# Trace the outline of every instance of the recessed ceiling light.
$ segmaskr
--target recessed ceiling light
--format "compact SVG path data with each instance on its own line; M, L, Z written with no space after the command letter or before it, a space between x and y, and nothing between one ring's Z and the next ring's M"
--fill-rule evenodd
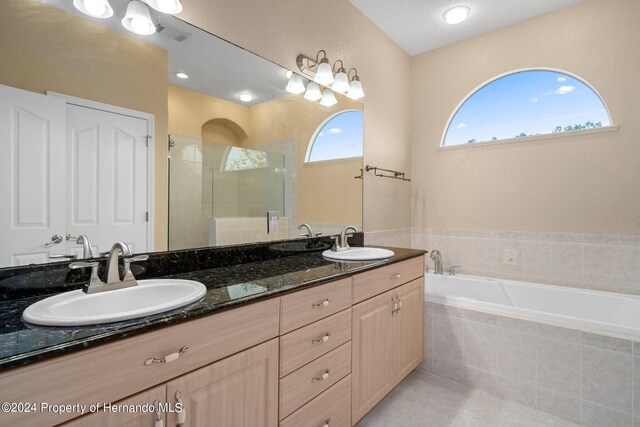
M176 76L177 77L181 79L187 79L189 77L186 73L182 72L179 72L175 74Z
M466 6L455 6L445 11L443 16L445 20L448 24L457 24L465 21L470 13L470 8Z
M253 96L251 94L247 93L241 93L239 97L242 102L249 102L253 100Z

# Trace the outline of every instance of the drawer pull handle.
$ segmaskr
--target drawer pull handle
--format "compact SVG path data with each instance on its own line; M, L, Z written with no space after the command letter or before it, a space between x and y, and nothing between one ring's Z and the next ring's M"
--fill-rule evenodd
M326 369L322 374L316 377L312 378L312 382L317 382L326 380L329 377L330 369Z
M314 303L312 305L313 308L320 308L328 306L330 303L330 299L328 298L325 299Z
M330 418L327 418L324 422L323 427L330 427Z
M161 358L149 358L144 361L144 366L148 366L152 365L156 363L170 363L176 360L186 352L189 348L189 346L184 346L177 352L169 354Z
M398 273L391 275L390 278L392 280L398 279L402 276Z
M175 398L176 402L180 405L180 411L177 412L177 416L176 427L184 427L186 422L186 413L180 390L178 390L175 394Z
M319 338L316 338L312 340L312 344L318 344L323 343L328 341L330 337L330 333L326 333L325 335Z

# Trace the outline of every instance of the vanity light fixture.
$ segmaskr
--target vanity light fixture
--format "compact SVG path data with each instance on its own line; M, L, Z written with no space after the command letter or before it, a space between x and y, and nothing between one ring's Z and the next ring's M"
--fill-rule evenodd
M146 0L146 2L149 6L158 11L167 14L174 15L179 14L182 10L182 5L180 0Z
M105 19L113 16L114 12L108 0L74 0L73 4L76 9L85 14L92 17L101 19Z
M350 88L348 76L344 67L343 60L337 60L334 64L334 68L337 63L340 62L340 67L337 72L333 83L331 87L333 91L343 94L347 92Z
M288 83L285 89L288 92L294 94L299 94L305 92L305 88L303 79L300 75L292 73L289 78Z
M255 98L251 94L247 92L244 92L239 95L239 99L243 102L250 102Z
M322 97L320 101L320 105L327 107L334 106L337 102L334 92L331 89L325 88L322 94Z
M152 22L149 10L145 4L138 0L131 0L127 7L125 16L121 21L123 26L130 31L140 35L150 35L156 33L156 27Z
M184 79L188 79L189 75L183 72L178 72L175 74L177 78Z
M349 99L357 100L363 98L365 95L363 91L362 84L355 68L349 69L349 75L354 70L354 75L351 79L349 85L349 89L346 95Z
M462 22L466 20L470 13L470 8L462 5L458 5L451 8L445 11L443 15L444 20L449 24L457 24Z
M316 101L322 98L322 94L320 90L320 86L316 83L312 81L307 85L307 86L304 98L310 101Z

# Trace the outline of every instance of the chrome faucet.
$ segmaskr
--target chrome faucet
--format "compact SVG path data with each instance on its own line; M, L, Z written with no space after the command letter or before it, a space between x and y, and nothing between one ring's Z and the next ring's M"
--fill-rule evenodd
M352 234L347 234L350 230L354 232L358 232L357 228L353 226L348 226L343 229L340 235L330 236L335 240L333 247L330 249L335 252L340 252L345 251L350 249L350 245L348 243L348 237L352 237Z
M101 281L98 275L99 261L87 262L83 261L71 263L68 267L75 269L89 267L92 269L89 283L84 286L83 291L88 294L137 286L138 284L130 269L130 263L138 261L144 261L148 259L148 255L141 255L132 257L130 249L126 243L122 242L116 242L111 249L107 261L107 270L106 283ZM118 263L120 254L124 256L124 273L121 281Z
M434 273L437 274L443 274L442 257L440 251L436 249L435 249L431 251L430 259L431 258L434 262Z
M300 236L309 237L309 238L316 237L317 237L323 234L321 232L317 233L314 233L310 225L306 223L304 223L297 227L298 230L303 230L301 229L306 228L307 232L307 234L301 233Z
M76 244L81 244L83 249L83 258L93 258L93 255L90 243L87 235L83 234L82 234L77 237Z

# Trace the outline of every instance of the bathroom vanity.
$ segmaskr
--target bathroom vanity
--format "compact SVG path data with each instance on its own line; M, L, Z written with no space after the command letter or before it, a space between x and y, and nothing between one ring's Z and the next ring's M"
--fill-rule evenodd
M0 394L3 401L37 404L34 412L0 413L0 424L19 426L67 425L84 426L135 424L153 426L156 421L164 421L164 425L219 426L352 426L402 380L423 359L423 251L394 248L394 257L380 261L337 263L329 261L316 252L187 273L175 276L199 280L208 286L203 301L175 312L93 328L77 328L49 347L36 344L0 361ZM122 406L108 406L96 413L87 413L91 405L112 403L119 405L147 405L146 411L114 412ZM75 407L64 413L41 411L40 403L87 406L83 415ZM21 331L26 336L55 336L59 329L34 327Z

